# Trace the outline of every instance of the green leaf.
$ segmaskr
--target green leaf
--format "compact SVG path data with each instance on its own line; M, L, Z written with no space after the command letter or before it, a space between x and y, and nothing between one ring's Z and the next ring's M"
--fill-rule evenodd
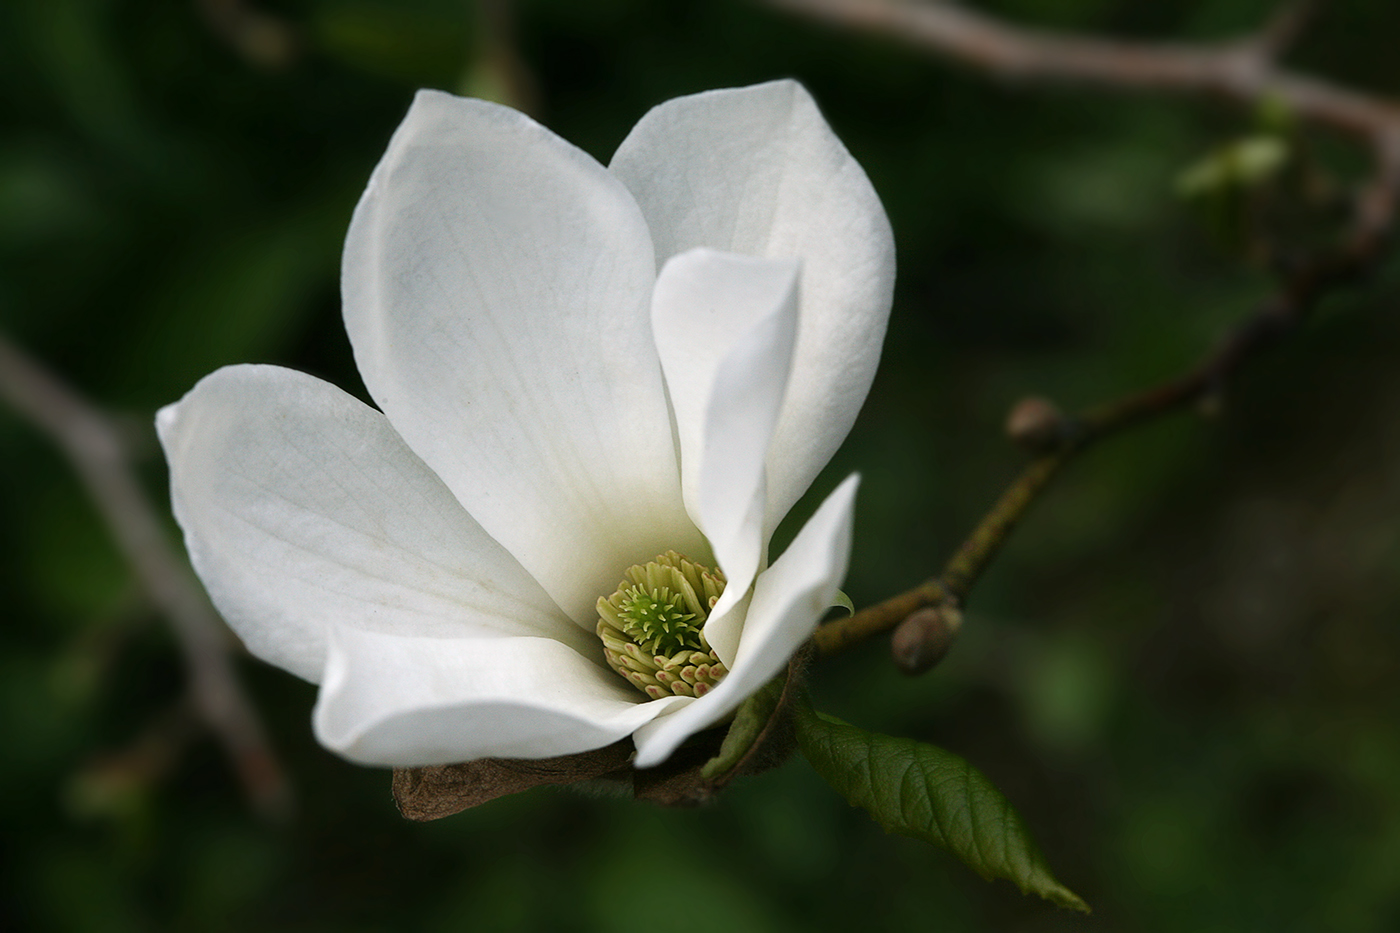
M855 614L855 607L850 597L842 591L838 589L834 598L833 606L844 608L849 616Z
M1054 878L1020 816L989 780L959 756L925 743L868 732L816 711L804 703L795 711L799 748L822 777L851 803L866 810L887 831L927 841L949 850L985 879L1001 878L1013 881L1023 893L1034 893L1061 906L1089 913L1088 904Z

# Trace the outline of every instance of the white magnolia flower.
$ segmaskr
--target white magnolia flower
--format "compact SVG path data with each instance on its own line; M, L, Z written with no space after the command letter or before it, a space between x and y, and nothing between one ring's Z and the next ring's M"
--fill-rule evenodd
M520 113L490 103L421 91L378 166L352 219L343 258L344 317L359 368L380 413L319 379L273 366L233 366L212 374L157 419L171 469L173 504L195 566L218 608L255 655L320 685L313 726L321 743L356 762L400 766L577 753L634 736L638 767L659 764L687 737L719 722L782 668L830 604L847 567L855 477L839 485L771 567L767 552L771 532L844 439L871 384L886 323L894 274L890 225L869 182L798 83L783 81L674 99L651 110L624 141L607 168ZM660 625L632 639L602 623L615 655L637 655L637 689L605 665L597 603L617 590L625 572L674 550L729 580L717 601L643 588L613 599L627 626ZM677 642L657 647L673 621Z

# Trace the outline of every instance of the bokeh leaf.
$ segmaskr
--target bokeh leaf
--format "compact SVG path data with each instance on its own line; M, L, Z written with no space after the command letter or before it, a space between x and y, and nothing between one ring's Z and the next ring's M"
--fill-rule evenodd
M1229 189L1255 187L1272 179L1287 164L1290 154L1288 142L1278 136L1260 134L1239 139L1219 148L1183 171L1179 176L1176 183L1178 193L1183 197L1191 198L1217 195Z
M796 715L798 746L819 774L852 804L868 811L885 830L930 842L952 852L985 879L1002 878L1014 882L1023 893L1033 893L1064 907L1089 912L1089 906L1054 877L1020 816L989 780L959 756L926 743L868 732L800 704Z

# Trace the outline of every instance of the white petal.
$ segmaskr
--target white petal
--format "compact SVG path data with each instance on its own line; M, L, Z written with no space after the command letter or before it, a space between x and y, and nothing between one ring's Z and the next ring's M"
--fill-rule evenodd
M764 557L765 463L790 370L797 319L798 266L794 261L767 260L697 249L672 258L659 275L652 305L653 327L677 426L684 497L688 513L708 539L729 584L705 627L709 641L726 665L733 662L740 628L731 609L744 597Z
M827 498L782 556L758 577L734 667L713 690L689 704L642 726L634 736L638 749L636 767L649 767L661 763L689 736L720 721L780 671L830 607L847 569L851 543L853 503L858 480L853 474Z
M409 635L552 635L584 647L592 640L569 621L514 559L475 524L436 476L410 452L382 415L327 383L294 371L268 366L240 366L221 369L203 380L180 402L162 409L156 420L170 466L173 507L196 569L221 613L255 655L315 682L325 664L327 628L332 623Z
M646 224L627 190L596 161L516 111L488 103L421 91L375 172L353 218L345 249L343 283L346 324L365 383L395 428L441 478L488 533L507 548L576 622L592 629L595 599L612 591L625 568L671 548L703 553L704 546L680 502L678 467L648 313L655 268Z
M793 372L770 456L767 522L770 530L804 492L849 431L874 377L888 316L894 279L894 242L887 217L864 172L832 132L806 91L794 81L780 81L746 88L714 91L668 101L649 112L621 145L609 166L634 194L649 223L659 260L698 246L757 256L798 259L802 264L799 330Z
M461 762L487 757L537 758L576 753L609 745L676 704L667 700L647 701L612 672L590 662L558 641L540 638L478 640L409 638L339 627L333 633L325 675L312 719L318 740L327 747L359 763L404 767Z

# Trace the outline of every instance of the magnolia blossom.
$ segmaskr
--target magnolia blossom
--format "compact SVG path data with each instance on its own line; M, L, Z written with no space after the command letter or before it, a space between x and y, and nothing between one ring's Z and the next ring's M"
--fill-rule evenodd
M312 721L322 744L360 763L411 767L495 757L535 758L577 753L633 736L639 768L662 763L686 737L720 722L782 667L831 603L848 565L855 477L839 484L775 561L767 553L772 532L846 436L873 378L888 315L894 271L890 226L870 183L798 83L782 81L673 99L647 113L605 167L522 114L491 103L422 91L393 137L353 216L343 256L344 318L359 369L379 411L316 378L275 366L234 366L214 372L156 419L171 470L173 505L195 567L219 609L253 654L321 686ZM673 550L728 581L691 619L716 663L696 685L657 669L661 690L641 691L605 664L598 606L629 570Z

